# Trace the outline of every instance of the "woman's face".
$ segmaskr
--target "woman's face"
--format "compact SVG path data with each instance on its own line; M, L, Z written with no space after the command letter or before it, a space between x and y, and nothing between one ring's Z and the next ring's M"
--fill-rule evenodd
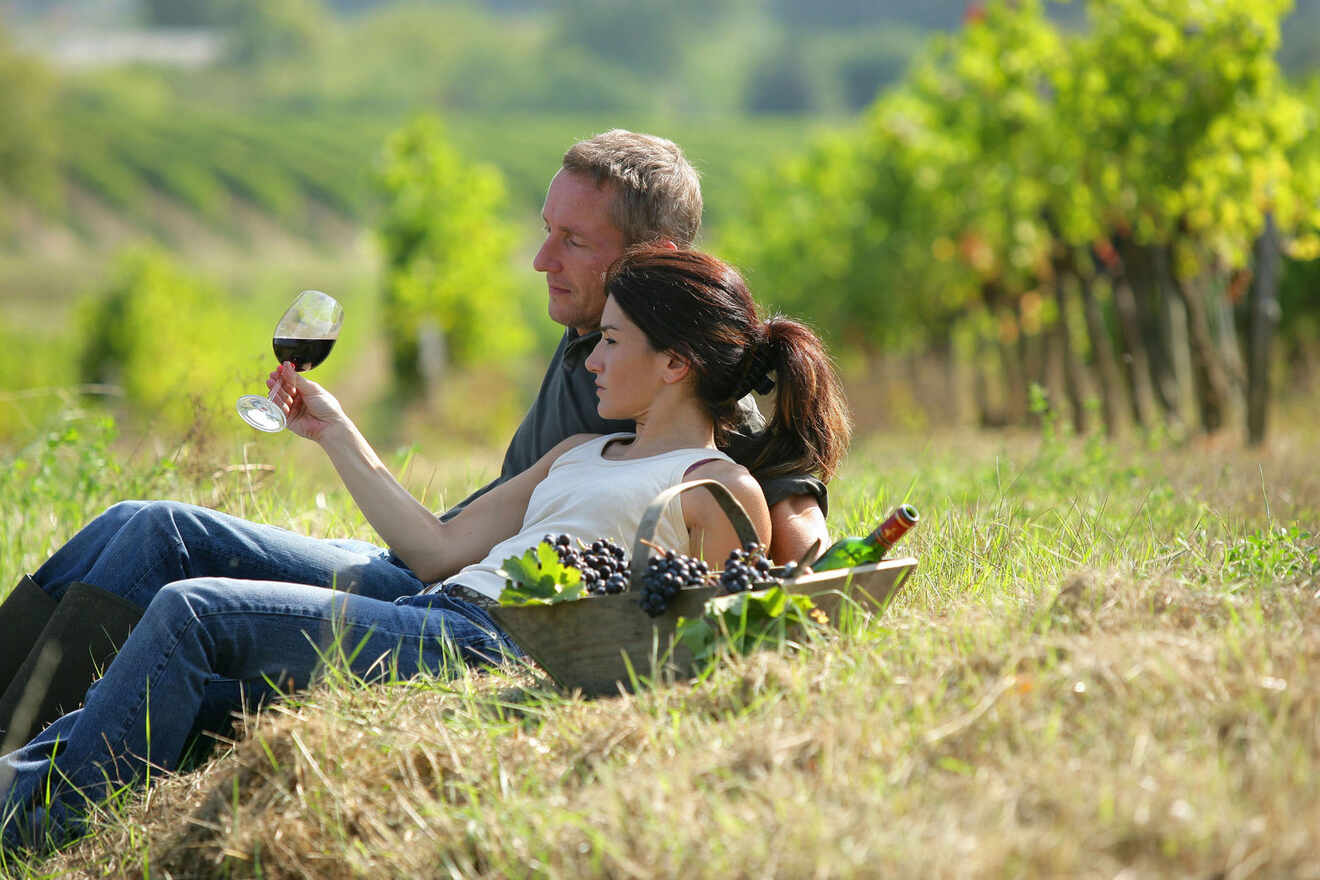
M643 333L618 306L612 297L607 297L601 319L602 337L586 361L586 368L595 376L599 415L604 418L636 420L647 412L659 391L667 384L664 378L671 365L671 353L654 351Z

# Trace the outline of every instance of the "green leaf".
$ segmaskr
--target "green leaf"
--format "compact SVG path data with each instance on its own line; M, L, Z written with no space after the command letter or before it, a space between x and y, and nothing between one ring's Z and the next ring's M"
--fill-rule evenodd
M554 547L543 540L520 556L511 556L502 563L500 571L506 578L506 585L500 596L501 605L545 605L576 600L583 597L584 587L579 569L561 563Z
M814 627L823 622L823 615L808 596L788 593L779 585L766 590L715 597L706 602L701 617L693 620L680 617L676 627L677 638L691 651L697 663L709 661L725 648L735 653L745 654L762 647L778 647L787 639L791 627Z

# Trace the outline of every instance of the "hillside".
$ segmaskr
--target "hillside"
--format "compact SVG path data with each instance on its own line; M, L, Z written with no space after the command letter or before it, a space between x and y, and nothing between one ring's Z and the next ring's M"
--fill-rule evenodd
M962 0L926 4L776 1L691 7L685 17L656 13L653 1L636 4L633 22L583 1L489 0L475 8L340 0L320 7L319 17L301 23L301 42L241 60L232 54L246 46L230 27L214 24L222 4L27 0L0 6L0 17L28 57L47 66L54 97L36 110L58 182L52 193L7 195L0 216L0 255L66 260L144 239L190 254L288 253L290 247L335 252L349 246L371 222L370 173L385 137L419 112L439 113L459 150L500 167L510 188L510 216L533 227L546 179L563 147L585 134L617 125L665 132L685 145L705 174L708 228L716 230L734 206L740 181L750 167L799 150L813 131L844 126L903 73L907 62L932 34L958 28L969 6ZM1300 0L1284 22L1279 58L1297 77L1320 57L1320 0ZM177 60L129 67L130 49L113 68L111 55L67 54L75 39L119 35L128 30L154 42L139 57ZM673 51L657 70L634 45L638 29ZM1080 3L1046 5L1066 27L1082 27ZM293 28L276 2L262 5L265 26ZM665 88L646 88L659 74ZM174 27L144 29L154 21ZM201 68L185 57L206 58Z
M410 118L399 111L367 114L332 108L304 113L238 114L194 108L172 100L159 109L139 112L124 104L107 105L77 93L63 101L57 113L60 187L53 205L22 204L14 209L0 252L39 262L83 258L146 241L211 262L240 257L340 253L369 237L373 220L372 175L386 137ZM830 125L829 120L742 117L707 120L649 120L636 113L508 118L465 114L446 118L446 131L461 153L497 166L506 182L509 217L534 232L545 186L565 148L580 137L615 126L660 131L682 143L703 176L708 232L734 209L747 153L770 159L799 151L814 133Z

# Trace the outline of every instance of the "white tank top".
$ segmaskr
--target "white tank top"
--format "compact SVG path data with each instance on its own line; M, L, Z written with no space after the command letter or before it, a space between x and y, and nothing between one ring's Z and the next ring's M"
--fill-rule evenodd
M696 463L711 460L732 461L726 454L711 448L685 448L639 459L611 460L601 457L609 442L632 438L633 434L617 433L590 440L566 452L552 464L547 475L533 490L520 533L495 545L485 559L462 569L444 583L459 584L497 600L506 580L497 571L508 557L521 555L548 534L566 534L588 542L605 537L630 550L646 507L662 491L683 481L685 473ZM653 541L664 548L686 553L690 542L679 499L669 503L658 524Z

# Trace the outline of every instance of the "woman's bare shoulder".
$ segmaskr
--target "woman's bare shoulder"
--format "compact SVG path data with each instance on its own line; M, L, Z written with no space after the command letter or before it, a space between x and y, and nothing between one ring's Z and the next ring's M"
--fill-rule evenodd
M748 479L755 485L755 480L747 469L738 463L724 457L712 457L711 459L699 462L691 467L685 474L685 479L714 479L731 486Z
M690 491L683 495L683 510L685 522L696 543L704 548L702 552L707 561L724 558L727 552L740 544L728 516L710 492ZM770 517L764 495L759 484L746 468L729 460L718 459L701 463L687 472L685 479L689 480L705 478L715 480L724 485L745 511L762 543L768 544L770 533ZM705 552L714 550L713 556Z
M716 458L708 461L701 462L689 469L685 475L685 480L704 479L713 479L723 484L751 514L754 509L766 507L765 498L759 483L745 467L733 461L722 458ZM699 495L704 493L687 493Z

